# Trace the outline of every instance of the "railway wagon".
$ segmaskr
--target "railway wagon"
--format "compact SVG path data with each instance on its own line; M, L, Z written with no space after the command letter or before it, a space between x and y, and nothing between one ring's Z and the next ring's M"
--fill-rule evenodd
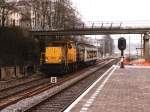
M69 72L75 71L76 70L81 66L83 66L95 64L98 57L98 50L95 46L82 43L71 41L52 41L54 42L50 42L45 49L45 51L41 54L40 65L40 71L47 73L56 74L63 74Z

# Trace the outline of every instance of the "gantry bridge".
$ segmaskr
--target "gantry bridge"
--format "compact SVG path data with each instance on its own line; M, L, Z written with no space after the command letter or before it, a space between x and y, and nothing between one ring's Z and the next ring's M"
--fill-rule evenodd
M147 60L149 60L149 43L150 35L149 37L150 27L150 22L145 24L146 25L140 24L124 25L121 23L117 24L119 25L114 25L114 23L110 23L106 24L102 22L100 25L95 25L95 23L90 24L89 26L86 24L79 25L77 26L73 26L72 28L68 28L60 29L55 30L55 29L50 30L48 29L43 30L39 29L34 30L30 30L30 33L34 36L58 36L75 35L99 35L116 34L144 34L143 38L144 42L144 58Z
M113 28L109 29L105 28L85 28L83 29L72 29L56 30L42 30L36 31L38 30L34 31L36 30L29 31L33 34L31 35L38 36L36 35L41 36L57 36L61 35L59 36L66 35L99 35L114 34L143 34L147 32L150 32L150 28Z
M35 36L57 36L74 35L98 35L115 34L145 34L146 32L150 32L150 23L144 24L133 23L131 24L115 23L102 23L104 22L97 24L93 22L93 23L88 24L88 25L84 23L85 24L82 24L74 26L67 28L64 27L63 29L50 29L52 30L46 29L34 29L30 30L31 34Z

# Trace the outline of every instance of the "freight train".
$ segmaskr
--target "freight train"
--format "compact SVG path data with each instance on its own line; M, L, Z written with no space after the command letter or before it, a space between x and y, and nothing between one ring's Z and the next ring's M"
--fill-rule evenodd
M69 72L75 71L76 70L82 66L92 65L96 63L96 61L98 58L98 48L95 47L95 46L83 43L71 41L53 41L49 43L42 54L41 53L40 66L40 71L47 73L56 74L63 74Z

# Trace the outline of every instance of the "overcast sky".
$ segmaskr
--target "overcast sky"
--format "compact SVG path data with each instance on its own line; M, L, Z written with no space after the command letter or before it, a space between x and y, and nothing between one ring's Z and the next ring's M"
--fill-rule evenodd
M150 0L72 0L72 1L74 5L80 13L82 15L82 19L86 21L141 21L150 20Z
M126 21L136 23L140 23L140 25L145 23L150 26L150 0L72 0L73 4L74 7L77 8L78 11L81 15L81 17L84 22L89 21L118 21L116 22L122 21ZM129 41L133 44L134 43L140 43L141 41L141 36L139 35L125 35L122 34L118 35L114 35L112 36L115 42L116 47L117 46L118 38L123 37L125 37L127 40L127 44L129 40L129 37L131 37L131 41ZM97 38L102 37L100 36L94 36ZM133 49L135 49L136 48L133 46L130 47L134 47ZM147 24L148 22L149 24Z

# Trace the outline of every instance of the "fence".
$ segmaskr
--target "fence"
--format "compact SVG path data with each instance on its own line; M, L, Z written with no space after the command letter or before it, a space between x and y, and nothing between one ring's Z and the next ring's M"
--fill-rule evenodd
M0 69L0 80L8 80L16 78L21 78L32 74L36 72L37 71L37 67L34 65L29 65L27 66L16 66L2 67Z

